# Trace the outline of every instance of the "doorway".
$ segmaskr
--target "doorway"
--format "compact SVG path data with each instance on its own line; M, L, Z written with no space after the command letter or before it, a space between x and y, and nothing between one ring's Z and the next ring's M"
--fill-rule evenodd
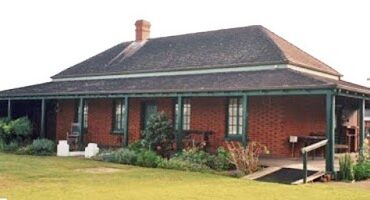
M144 130L145 130L148 124L149 120L153 115L157 113L157 106L155 102L144 102L142 105L142 120L141 129Z

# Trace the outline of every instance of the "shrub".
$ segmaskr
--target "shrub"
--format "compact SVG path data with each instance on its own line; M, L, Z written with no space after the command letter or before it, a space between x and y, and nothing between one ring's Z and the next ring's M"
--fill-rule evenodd
M112 160L109 160L112 162L124 164L130 164L135 165L137 161L137 153L134 151L130 150L126 148L121 148L119 149L118 149L112 153L112 157L107 157Z
M31 146L32 145L28 145L28 146L18 148L15 152L16 154L27 155L32 155Z
M32 132L32 125L30 121L27 117L23 117L13 120L9 120L8 118L4 118L0 119L0 137L6 144L10 144L13 141L22 142L30 136Z
M5 132L5 128L4 127L8 125L10 121L10 119L8 118L0 118L0 134L3 134Z
M113 162L113 155L114 151L111 149L102 149L98 154L92 157L92 159L99 161Z
M3 151L8 152L13 152L17 151L18 147L19 149L19 143L17 141L13 141L8 144L4 144Z
M357 162L360 163L364 162L370 159L370 151L369 140L367 139L366 138L363 144L363 149L360 150L362 151L359 155Z
M216 152L216 153L208 163L209 167L218 171L227 170L231 169L233 166L233 165L230 161L230 153L223 148L221 147L219 147Z
M146 128L142 133L143 140L142 141L145 148L155 151L161 156L169 158L170 155L173 149L173 144L174 136L171 122L166 116L164 112L161 112L154 115L149 119L148 124Z
M154 152L150 150L144 150L139 153L138 154L137 160L136 164L140 166L147 167L156 168L158 166L158 162L163 158L159 156Z
M220 171L230 169L231 167L230 158L229 154L226 150L221 147L219 148L218 148L215 155L213 155L197 148L185 149L180 153L175 155L174 158L185 161L189 163L199 164L200 165L204 165L212 169Z
M145 150L145 148L142 141L140 140L138 141L137 141L128 145L128 149L133 150L131 151L139 152L143 150L144 148Z
M266 146L258 143L256 142L250 142L245 148L238 142L226 142L227 148L230 153L230 161L235 165L238 170L245 174L249 174L258 171L259 167L260 167L259 158L261 154L265 154L269 153Z
M55 149L55 145L53 141L46 139L35 139L32 144L26 147L30 148L29 149L29 153L33 155L51 155L54 153Z
M32 125L30 120L26 117L22 117L15 120L9 122L9 126L12 128L12 132L16 135L25 137L31 134L32 130Z
M196 163L193 163L186 160L184 160L177 158L173 158L168 160L166 159L161 159L159 163L158 161L158 167L160 168L169 169L173 169L187 171L194 171L201 172L210 171L210 169L208 166Z
M154 152L150 150L139 149L141 150L139 151L135 151L128 148L121 148L113 151L111 150L101 152L98 156L95 157L96 160L102 160L104 161L117 163L124 164L136 165L146 167L150 167L154 168L157 167L158 163L162 158L159 156Z
M186 161L190 163L193 163L203 165L207 165L211 159L211 155L202 150L200 150L197 148L192 148L190 149L183 149L181 153L175 154L174 158L178 158L177 159Z
M6 145L3 139L0 137L0 151L3 151Z
M353 172L352 170L353 162L351 158L350 154L346 153L345 155L339 158L339 168L338 178L341 180L346 180L350 181L353 180Z
M1 118L0 121L0 139L1 139L3 143L9 143L10 133L10 128L9 124L10 120L7 118Z
M368 161L366 162L364 162L356 164L353 168L353 172L354 178L356 181L369 179L370 177L370 162Z
M165 159L160 156L154 151L145 149L141 147L140 147L139 143L128 146L128 148L122 148L115 150L105 150L98 154L94 159L104 161L125 164L135 165L144 167L172 169L182 170L187 171L212 171L212 169L219 170L219 171L227 169L230 167L228 152L222 148L218 149L215 155L210 154L198 149L185 150L181 153L176 154L173 158L169 159ZM20 152L27 151L27 149L21 149Z

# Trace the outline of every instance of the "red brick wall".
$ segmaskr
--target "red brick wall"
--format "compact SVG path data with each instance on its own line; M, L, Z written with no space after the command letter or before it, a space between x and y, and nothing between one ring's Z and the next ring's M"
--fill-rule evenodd
M139 140L140 136L141 122L141 103L140 99L129 99L129 116L128 114L129 120L129 125L128 123L129 129L129 143Z
M112 134L113 101L109 99L92 99L88 100L88 128L84 139L86 143L91 142L98 143L107 146L120 146L122 143L122 136ZM153 101L157 103L159 113L163 110L172 121L174 101L170 98L150 99L143 99L133 98L129 100L129 141L130 143L139 139L140 138L141 120L141 103L147 101ZM75 113L75 100L60 100L59 103L60 112L57 113L57 129L56 127L57 140L66 139L67 132L70 131L71 123L73 122Z
M72 123L74 119L75 109L75 101L73 100L60 100L58 101L59 111L56 117L56 139L59 140L66 140L67 134L67 132L70 132L71 123Z
M289 135L299 135L308 134L311 132L324 132L325 128L325 101L324 97L314 96L288 96L284 97L249 97L249 121L248 132L250 141L257 141L267 145L272 155L277 156L290 156L290 146L288 142ZM191 121L190 128L197 130L212 130L215 134L210 137L210 143L213 150L223 144L226 130L226 110L225 108L226 98L210 98L200 97L191 99ZM86 142L94 142L107 145L121 145L122 140L122 136L111 135L112 121L112 100L89 100L89 111L88 132L86 135ZM170 119L173 119L173 108L175 102L172 98L147 99L131 98L129 102L129 143L140 139L141 119L141 108L142 102L149 101L155 101L158 106L158 111L164 111ZM68 132L74 116L74 100L64 100L58 102L61 110L57 115L57 139L65 139L67 130Z
M101 144L107 146L120 146L122 143L123 135L118 135L112 134L112 128L113 106L113 101L110 99L93 99L87 101L88 107L88 127L87 132L84 139L87 144L89 142Z
M225 127L225 118L226 120L225 111L226 113L225 104L226 98L202 98L191 98L191 116L190 129L199 130L209 130L215 133L209 137L209 141L211 146L211 150L215 150L218 146L222 145L224 141L226 128Z
M122 136L112 134L112 100L104 99L93 99L87 100L88 108L88 127L87 131L85 135L84 142L87 143L91 142L98 143L105 146L117 146L121 145L122 141ZM75 112L75 100L59 100L59 107L60 111L57 113L56 132L56 136L57 140L65 140L68 132L70 132L71 124L74 120Z
M312 132L325 132L325 101L324 97L316 96L286 96L284 97L250 97L249 102L249 127L248 129L250 141L256 141L266 145L270 151L271 155L278 156L288 156L291 154L288 139L290 135L306 135ZM297 149L296 155L298 155L298 147Z

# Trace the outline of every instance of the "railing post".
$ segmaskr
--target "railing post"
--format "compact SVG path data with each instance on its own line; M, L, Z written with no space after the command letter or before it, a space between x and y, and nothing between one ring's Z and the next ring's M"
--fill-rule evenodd
M41 138L45 138L46 134L45 136L45 106L46 108L45 103L45 99L42 99L41 102L41 114L40 121L41 119L40 124L40 136Z
M8 99L7 115L8 119L11 119L12 117L12 103L10 99Z
M129 113L129 98L126 96L124 100L124 105L125 107L123 115L124 113L124 119L123 126L122 126L124 130L124 138L123 145L126 146L128 145L128 136L129 138L128 133L129 135L128 131Z
M319 142L312 144L301 149L301 152L303 156L303 183L305 183L307 182L307 178L308 174L307 172L308 152L313 151L323 146L328 145L328 139L326 139Z
M304 151L303 156L303 183L307 183L307 153L308 152Z
M362 155L364 154L364 150L365 134L365 116L365 99L361 99L360 106L359 105L360 117L360 148L360 155Z
M333 173L333 175L335 175L334 163L334 159L335 131L335 127L334 123L335 117L335 97L333 93L328 93L326 96L326 137L328 140L328 142L326 150L326 171L329 172Z
M178 110L177 117L177 125L176 130L177 128L176 135L176 148L177 150L181 150L182 146L182 141L183 123L183 98L182 96L178 96L177 99Z
M79 131L80 135L80 144L83 144L83 137L84 121L83 117L84 115L84 99L82 98L79 99L78 116Z
M248 138L248 96L244 94L242 100L242 107L243 111L242 116L242 143L245 148L247 146Z

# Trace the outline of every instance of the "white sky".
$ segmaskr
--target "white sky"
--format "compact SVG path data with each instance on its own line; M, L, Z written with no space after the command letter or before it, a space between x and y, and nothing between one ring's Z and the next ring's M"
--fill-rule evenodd
M298 1L294 0L257 0L253 1L243 0L239 1L233 0L224 1L208 0L186 0L182 1L168 0L137 0L123 1L103 0L99 1L91 0L62 0L58 1L46 0L0 0L0 90L49 81L51 76L62 70L86 59L123 41L129 41L134 39L134 22L138 19L146 19L152 23L151 37L156 37L219 29L261 24L336 69L344 75L343 79L362 84L370 84L366 79L370 77L370 1L362 0L341 1L319 0Z

